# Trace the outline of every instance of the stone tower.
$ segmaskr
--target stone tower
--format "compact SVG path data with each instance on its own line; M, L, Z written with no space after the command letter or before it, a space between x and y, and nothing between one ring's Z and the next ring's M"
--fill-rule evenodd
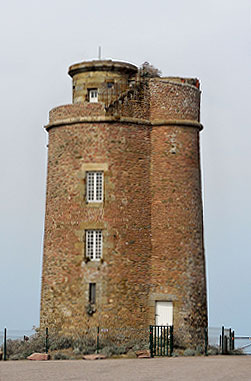
M202 128L199 118L200 112L200 92L198 79L151 77L143 74L132 64L107 60L81 62L70 67L68 72L73 81L73 104L58 107L50 111L49 124L45 127L49 135L47 190L41 302L41 326L55 326L62 332L97 326L106 327L135 327L144 328L151 324L173 324L175 340L180 345L188 345L200 342L203 328L207 326L206 284L203 239L203 222L201 192L199 133Z

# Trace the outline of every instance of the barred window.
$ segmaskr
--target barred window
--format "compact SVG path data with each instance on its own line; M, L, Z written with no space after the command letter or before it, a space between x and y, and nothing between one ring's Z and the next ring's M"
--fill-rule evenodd
M103 172L87 172L87 193L86 191L87 197L87 201L90 202L102 202L103 200Z
M86 255L89 259L93 261L97 261L101 259L102 255L102 231L100 230L87 230L86 233Z

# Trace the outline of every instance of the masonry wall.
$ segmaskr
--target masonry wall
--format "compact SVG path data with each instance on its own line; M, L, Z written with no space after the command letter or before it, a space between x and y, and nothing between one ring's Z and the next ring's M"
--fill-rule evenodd
M73 65L69 69L69 74L73 79L72 93L73 103L78 104L88 101L88 89L97 88L99 95L99 101L105 103L115 99L129 88L129 83L132 78L133 81L137 72L137 67L132 64L107 60L99 60L97 61L91 61ZM108 87L109 82L112 87Z
M147 302L149 283L149 262L151 245L150 234L150 186L149 171L150 131L148 126L138 126L134 124L106 123L78 123L49 129L49 152L47 190L47 198L41 307L41 326L55 326L59 329L78 330L84 327L101 325L106 327L135 326L139 327L146 326L148 322ZM105 199L103 204L87 204L85 200L85 175L87 170L99 170L104 170L105 186ZM102 262L88 262L85 257L85 229L102 229L104 241ZM97 295L96 312L90 317L87 313L89 283L97 283ZM69 109L67 105L64 111L68 114Z
M189 121L199 122L200 114L200 92L198 88L187 83L175 82L167 77L168 78L157 78L150 80L149 84L151 96L150 113L150 120L156 121L167 120L191 120Z
M151 288L149 296L150 315L153 323L154 319L155 301L173 301L175 336L176 344L191 345L195 342L202 342L204 333L202 328L207 326L207 310L205 272L203 237L203 224L201 190L199 139L199 126L197 126L199 111L199 91L194 87L187 85L171 83L159 80L155 80L150 83L151 103L151 117L154 124L151 134L151 188L152 198L151 221L152 245L151 268ZM194 127L183 122L190 120L194 122ZM159 120L163 120L163 124L158 124Z
M71 121L76 121L76 118L99 117L105 116L105 112L103 104L99 103L90 103L87 102L79 104L71 104L57 107L51 110L49 114L50 123L60 123L61 120L65 124Z
M99 325L103 327L119 327L128 326L142 328L155 323L155 307L157 301L172 301L174 308L174 328L176 344L185 346L201 344L203 329L207 324L206 284L203 239L203 223L201 191L199 136L200 93L197 79L154 78L131 84L123 93L109 104L86 102L84 96L87 86L74 90L83 92L76 95L82 103L57 107L50 112L50 121L48 126L49 140L47 189L41 306L41 327L52 326L64 332L86 329ZM86 171L101 169L104 173L104 202L87 204L85 195L86 185ZM103 259L98 262L87 261L85 250L85 231L89 229L101 229L103 233ZM91 317L87 312L89 283L97 283L97 293L96 310ZM95 76L93 72L88 78L89 84ZM77 73L73 82L75 87L79 77ZM105 73L97 77L97 83L101 81Z
M149 122L150 114L150 97L149 86L147 80L142 82L137 82L133 84L129 90L124 93L115 101L110 104L106 111L106 115L121 117L126 118L133 118L137 123L137 119L145 121Z
M169 126L154 127L152 131L151 178L152 200L151 221L152 243L150 304L154 310L153 300L164 300L173 302L174 310L174 325L176 329L175 341L193 343L197 334L196 329L202 340L203 329L207 324L206 290L204 264L203 230L202 217L198 141L198 131L194 128L167 125Z

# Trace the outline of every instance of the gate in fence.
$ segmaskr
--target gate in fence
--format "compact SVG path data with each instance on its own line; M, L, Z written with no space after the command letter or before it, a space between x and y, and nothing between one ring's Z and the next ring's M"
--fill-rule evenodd
M173 326L166 326L150 325L149 341L150 353L151 357L158 356L171 356L173 351Z
M235 335L233 330L230 329L232 328L225 328L223 325L222 328L222 332L220 336L220 343L221 353L223 354L227 354L230 352L235 349Z

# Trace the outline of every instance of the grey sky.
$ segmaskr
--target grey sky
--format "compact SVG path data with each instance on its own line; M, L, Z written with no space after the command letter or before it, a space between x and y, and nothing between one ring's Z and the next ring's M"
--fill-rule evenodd
M66 73L70 64L97 57L98 45L102 45L102 57L124 60L140 65L146 60L160 69L164 75L199 77L201 81L202 95L201 119L204 126L201 136L204 202L205 239L209 296L209 322L211 326L230 325L240 334L251 334L250 320L251 262L251 208L250 204L251 184L250 172L251 152L250 100L251 78L251 2L247 0L157 0L153 1L85 0L22 0L10 0L0 5L1 84L0 88L1 120L1 148L0 153L1 173L0 202L0 330L5 326L14 329L30 328L39 321L41 247L43 231L45 195L46 157L46 134L43 129L48 120L48 110L58 105L71 103L71 79Z

